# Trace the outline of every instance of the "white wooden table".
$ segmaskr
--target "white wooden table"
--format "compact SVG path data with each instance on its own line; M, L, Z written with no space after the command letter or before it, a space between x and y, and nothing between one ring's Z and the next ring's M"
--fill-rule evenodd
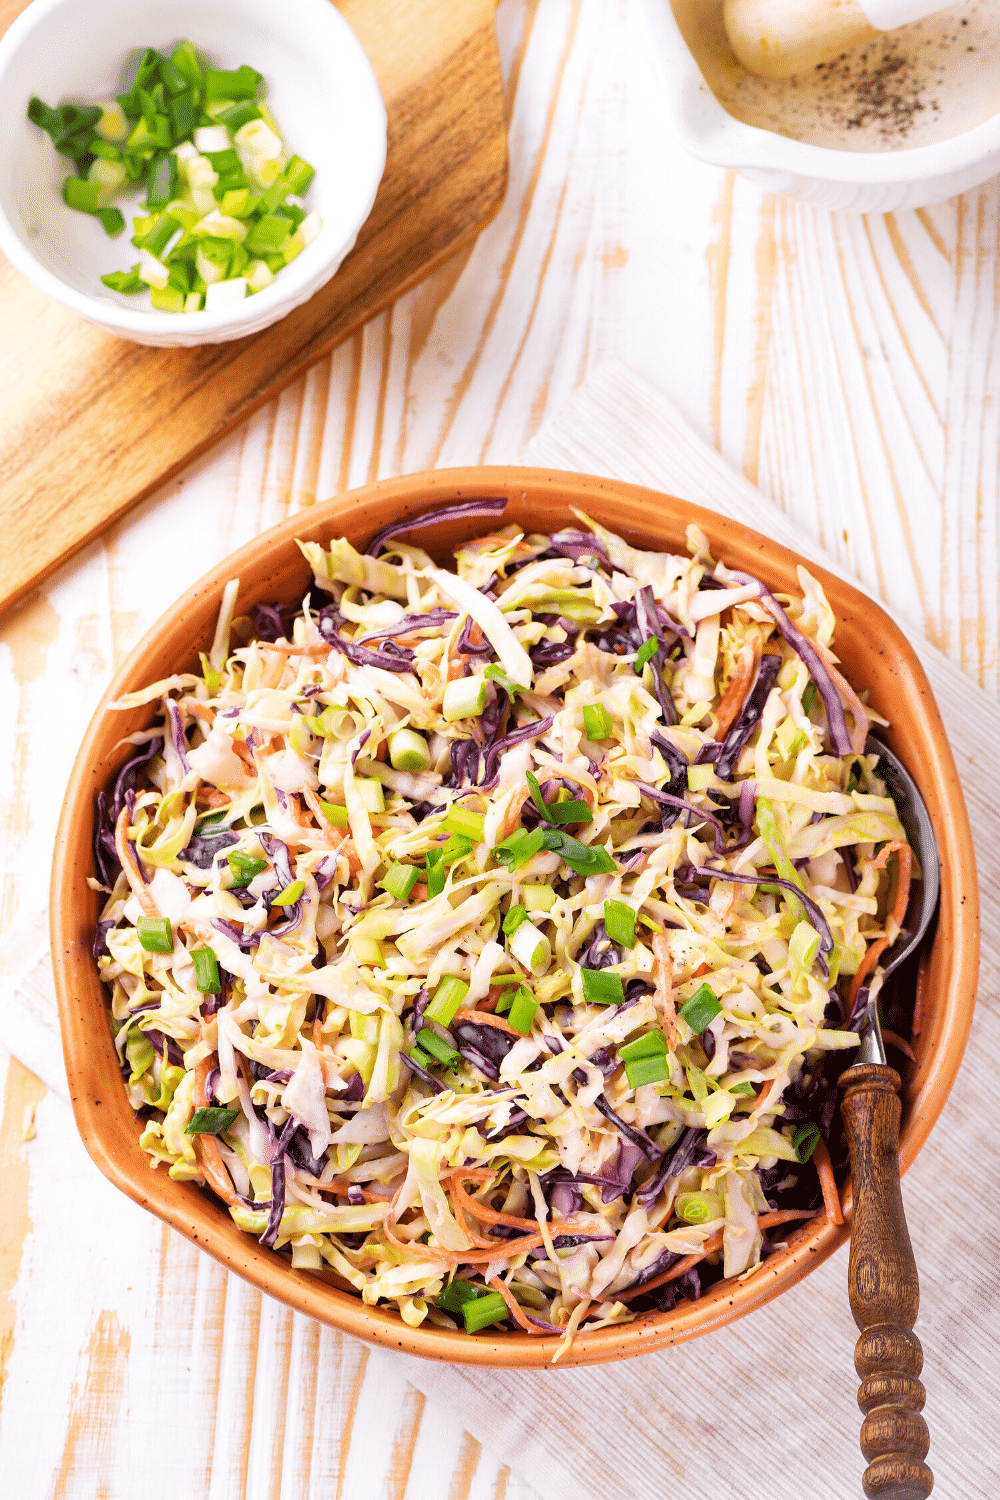
M997 183L929 211L863 219L820 213L765 196L746 182L686 160L669 141L635 3L620 0L503 0L497 17L510 100L511 185L504 209L477 244L383 315L53 579L0 625L0 794L3 800L0 944L7 987L39 930L58 806L83 724L115 666L178 591L242 540L307 504L379 476L447 464L512 461L606 356L616 355L670 395L700 433L871 587L882 592L991 694L999 694L998 621L1000 426L1000 188ZM133 1500L141 1494L211 1500L530 1500L533 1490L402 1379L370 1367L366 1349L263 1299L115 1193L86 1159L63 1101L7 1055L0 1157L0 1492L29 1500ZM34 1139L21 1142L25 1108L37 1106Z

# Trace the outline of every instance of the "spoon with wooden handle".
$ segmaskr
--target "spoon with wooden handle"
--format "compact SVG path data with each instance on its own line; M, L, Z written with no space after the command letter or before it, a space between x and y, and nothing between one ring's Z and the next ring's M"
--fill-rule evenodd
M900 1075L887 1065L875 996L870 1000L857 1063L841 1075L842 1112L850 1155L854 1202L848 1292L852 1313L861 1334L855 1349L855 1366L862 1380L857 1399L864 1415L860 1447L869 1464L862 1481L868 1500L923 1500L933 1489L933 1474L924 1461L930 1444L928 1431L921 1413L926 1394L919 1378L923 1362L922 1348L913 1330L919 1303L918 1278L903 1208L899 1173ZM894 800L911 845L919 856L922 878L916 902L911 901L910 926L901 932L883 969L885 979L923 939L938 903L939 859L933 828L920 792L903 766L881 742L870 737L865 750L881 756L877 771Z

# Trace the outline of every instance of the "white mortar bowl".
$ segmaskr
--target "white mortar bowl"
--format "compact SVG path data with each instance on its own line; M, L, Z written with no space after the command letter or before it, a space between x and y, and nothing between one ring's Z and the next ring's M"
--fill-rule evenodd
M1000 173L1000 114L946 141L914 148L874 152L845 151L814 145L746 124L727 112L713 94L681 32L669 0L642 0L643 11L674 134L693 157L716 166L735 170L768 191L796 198L821 208L874 212L921 208L967 191Z
M0 251L45 294L113 334L143 344L187 347L245 337L270 326L307 300L335 274L371 210L385 164L387 116L372 66L352 30L328 0L51 0L33 0L0 41ZM248 63L265 77L266 97L289 148L317 169L305 201L322 216L322 231L265 289L230 308L181 315L153 311L145 294L128 297L103 287L100 275L129 268L139 257L130 240L132 200L120 203L127 227L117 239L108 238L97 219L64 206L61 184L74 165L56 152L49 137L27 119L27 105L34 94L50 105L114 97L123 60L133 49L152 46L165 51L186 37L224 70Z

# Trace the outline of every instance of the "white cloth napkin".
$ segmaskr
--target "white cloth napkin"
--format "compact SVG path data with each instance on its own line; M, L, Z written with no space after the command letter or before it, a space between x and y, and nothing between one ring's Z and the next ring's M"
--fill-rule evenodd
M846 1299L846 1248L769 1307L723 1331L659 1355L590 1369L531 1372L478 1371L377 1352L371 1358L439 1402L548 1500L810 1500L857 1500L862 1469L852 1356L856 1335ZM904 1198L921 1279L922 1309L917 1330L923 1344L935 1493L945 1500L993 1500L1000 1491L1000 1467L990 1413L995 1405L991 1376L1000 1332L1000 1227L992 1195L1000 1178L995 1104L1000 1043L1000 905L995 894L1000 867L1000 829L993 780L1000 734L1000 709L909 626L950 733L976 839L984 898L980 996L965 1064L934 1132L904 1183ZM659 488L736 518L834 571L843 571L794 531L783 515L704 444L663 396L619 363L610 361L579 391L564 413L529 447L523 461L546 467L597 473ZM59 1093L67 1097L43 922L31 919L2 954L12 978L0 998L0 1041Z

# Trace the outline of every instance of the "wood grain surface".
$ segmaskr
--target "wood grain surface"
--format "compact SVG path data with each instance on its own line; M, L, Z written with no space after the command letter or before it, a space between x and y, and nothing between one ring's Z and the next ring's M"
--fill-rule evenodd
M143 631L206 568L258 531L316 500L379 477L444 464L514 461L609 356L617 356L665 392L733 468L758 484L803 536L817 541L1000 700L1000 187L996 182L927 211L855 219L775 199L742 179L692 163L671 143L637 5L628 0L500 0L497 29L510 115L510 190L497 216L475 243L347 340L22 601L0 626L0 1007L44 955L46 883L58 806L82 729L110 676ZM663 1364L651 1358L584 1388L572 1374L526 1377L516 1402L499 1402L487 1376L460 1401L457 1380L426 1399L399 1366L263 1300L113 1192L87 1162L59 1091L11 1063L4 1075L3 1232L0 1236L0 1475L19 1500L133 1500L148 1489L193 1500L535 1500L545 1494L743 1500L749 1452L771 1500L857 1500L859 1485L846 1252L765 1312ZM919 1328L940 1409L947 1389L984 1391L975 1333L997 1315L996 1264L970 1249L966 1217L946 1205L978 1200L977 1162L953 1110L903 1184L925 1281ZM987 1380L981 1403L954 1400L945 1423L932 1414L937 1493L949 1500L995 1500L1000 1484ZM991 953L967 1066L989 1099L1000 1036L995 965ZM641 1433L621 1457L592 1439L597 1410L641 1419ZM689 1404L686 1381L709 1372L714 1398ZM836 1333L816 1349L817 1298ZM941 1310L959 1279L962 1315ZM25 1111L35 1108L35 1136L22 1141Z
M476 235L500 207L506 184L507 156L503 85L493 26L494 0L341 0L339 7L365 47L379 79L389 118L386 169L373 211L339 272L310 301L271 327L246 339L187 350L149 348L112 337L50 301L9 265L0 259L0 412L0 521L7 544L0 553L0 612L185 463L205 450L370 318Z
M886 1496L886 1500L922 1500L933 1490L933 1474L924 1462L929 1448L929 1431L921 1414L926 1394L918 1377L924 1361L920 1343L913 1331L919 1307L918 1276L904 1210L899 1175L900 1123L900 1075L892 1068L877 1064L862 1064L847 1069L840 1079L842 1111L850 1156L854 1203L849 1272L850 1309L861 1334L855 1350L855 1366L863 1381L857 1398L864 1417L860 1446L868 1464L863 1480L866 1497Z

